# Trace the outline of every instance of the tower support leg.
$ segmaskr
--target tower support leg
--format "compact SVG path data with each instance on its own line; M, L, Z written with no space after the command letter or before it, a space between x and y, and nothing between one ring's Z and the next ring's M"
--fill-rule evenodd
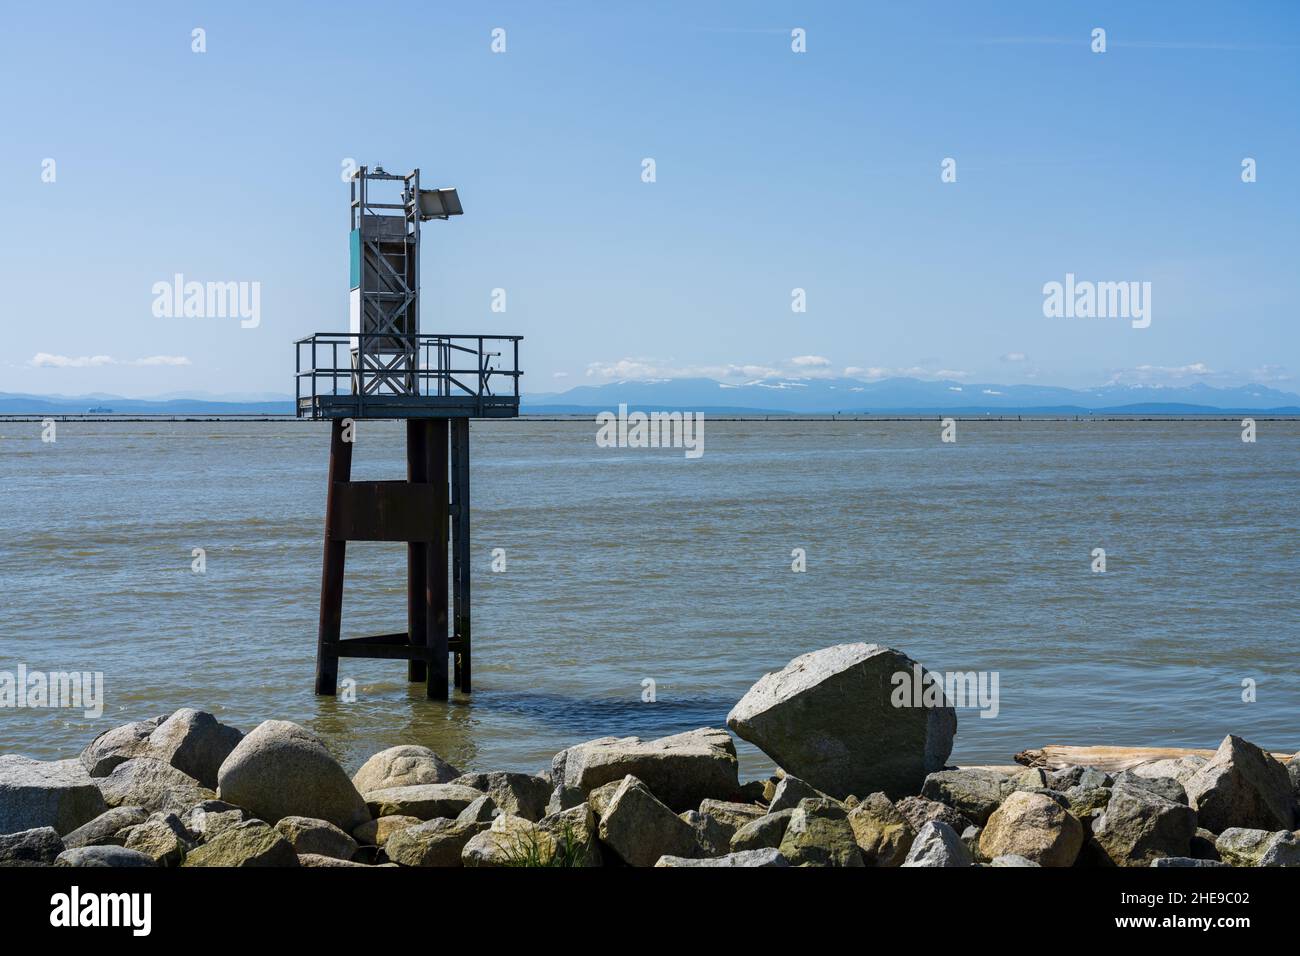
M453 631L458 641L454 670L455 686L463 692L469 692L471 688L471 603L470 594L471 570L470 547L469 419L462 417L451 419L451 476L453 500L456 506L453 519Z
M331 422L331 438L327 493L324 549L318 635L315 694L333 696L337 689L338 660L337 647L340 637L343 586L345 565L346 541L335 537L332 522L337 485L350 481L352 458L352 443L344 440L344 420L336 419Z
M433 419L428 421L430 432L427 451L428 469L434 496L435 518L434 540L428 545L429 552L426 564L428 615L426 644L430 654L425 695L431 699L445 700L449 698L448 673L448 470L448 423L446 419Z
M429 602L426 595L428 542L408 542L408 572L407 591L408 613L408 640L413 645L424 645L428 627ZM429 456L430 424L427 420L411 419L406 422L407 438L407 481L414 483L429 482ZM427 664L425 660L412 657L408 662L408 681L423 682L427 680Z

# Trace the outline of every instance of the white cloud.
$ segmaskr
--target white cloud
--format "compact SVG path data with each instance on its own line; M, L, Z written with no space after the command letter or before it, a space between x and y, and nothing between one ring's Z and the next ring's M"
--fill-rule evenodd
M793 357L790 362L797 367L816 367L818 368L829 367L831 364L830 360L822 356L810 355Z
M1001 361L1008 362L1023 362L1027 360L1026 354L1022 352L1009 352L1001 355Z
M159 355L127 360L121 360L107 355L79 356L73 357L41 352L32 357L27 364L32 367L41 368L94 368L108 366L187 366L192 364L188 357Z

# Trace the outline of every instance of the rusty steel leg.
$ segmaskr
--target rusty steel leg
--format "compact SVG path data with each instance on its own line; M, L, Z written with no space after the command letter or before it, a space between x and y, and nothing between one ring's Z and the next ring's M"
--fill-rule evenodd
M448 675L448 425L447 419L434 419L429 422L430 432L427 451L428 470L434 494L435 518L434 540L429 546L427 569L428 631L426 642L430 655L425 696L431 699L445 700L449 698Z
M469 425L469 418L455 418L451 422L452 496L457 508L453 521L453 632L458 640L458 650L455 656L455 686L463 692L469 692L471 688L471 602L470 598L471 564L470 554Z
M335 696L337 688L338 658L335 647L340 639L342 600L345 564L346 541L334 539L332 521L336 485L350 481L352 458L352 444L344 440L344 422L337 419L331 422L331 440L327 490L323 564L318 632L315 691L319 695Z
M408 640L413 645L424 645L428 627L428 610L425 593L428 542L408 542L408 577L407 588L408 610ZM429 437L429 422L412 418L406 422L407 440L407 481L414 483L429 482L427 449ZM413 657L408 662L408 682L424 682L427 678L427 662Z

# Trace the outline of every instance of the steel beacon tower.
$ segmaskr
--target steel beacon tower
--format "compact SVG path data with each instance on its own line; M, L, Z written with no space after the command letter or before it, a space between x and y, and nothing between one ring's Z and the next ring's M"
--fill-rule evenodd
M456 189L421 189L419 169L401 176L363 166L354 171L350 186L350 330L346 333L316 333L296 342L296 416L332 422L315 684L316 694L335 695L340 657L408 660L408 680L425 681L428 698L448 698L448 654L455 654L454 686L467 693L471 686L469 419L519 416L519 335L420 334L419 323L420 226L422 222L463 214ZM346 547L349 541L407 542L407 631L400 633L342 639L340 634ZM405 420L407 479L392 481L351 481L351 469L356 422L377 419ZM452 602L450 635L448 625L449 544Z

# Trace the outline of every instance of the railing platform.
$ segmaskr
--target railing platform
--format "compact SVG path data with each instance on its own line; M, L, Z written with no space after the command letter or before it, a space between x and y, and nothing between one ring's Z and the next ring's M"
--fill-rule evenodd
M519 398L512 395L500 396L447 395L369 395L342 394L298 397L298 417L322 420L344 418L363 419L468 418L511 418L519 416Z

